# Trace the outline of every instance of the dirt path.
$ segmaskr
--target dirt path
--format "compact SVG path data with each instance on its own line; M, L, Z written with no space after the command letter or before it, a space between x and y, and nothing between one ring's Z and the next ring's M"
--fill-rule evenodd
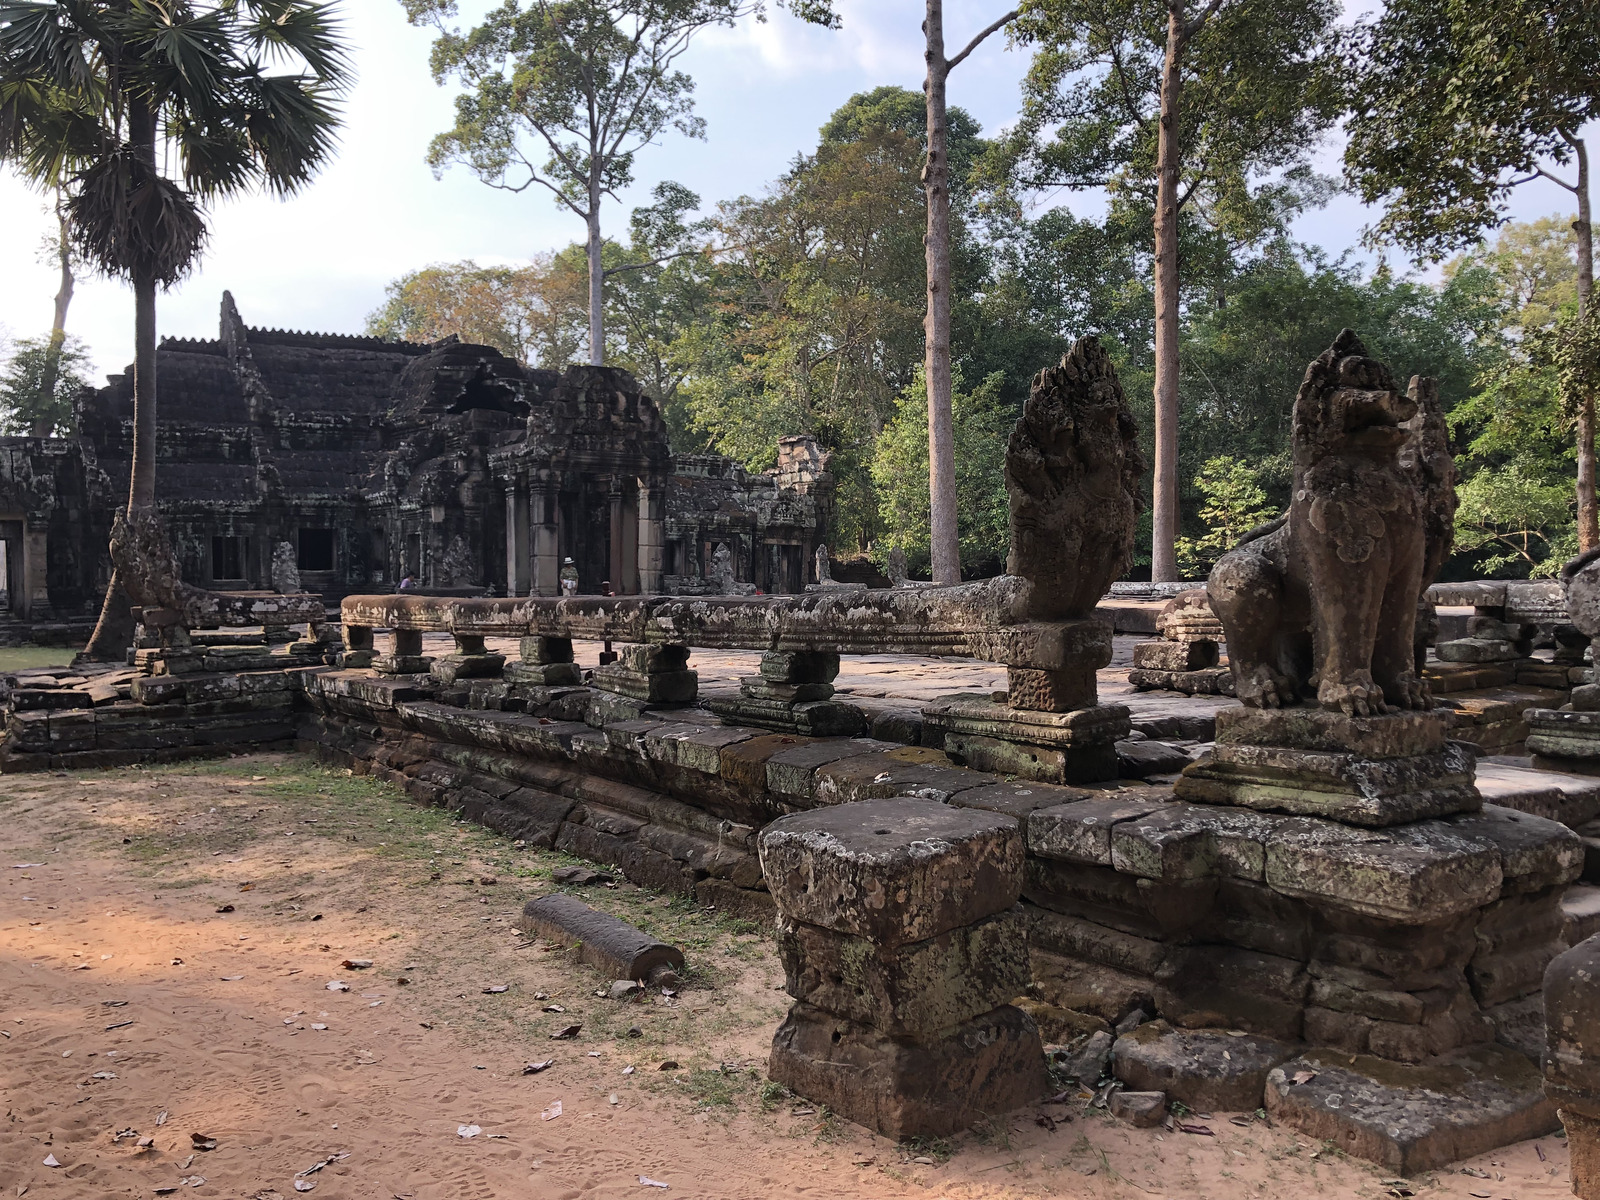
M385 786L279 754L190 767L0 778L0 1082L7 1112L0 1128L0 1195L42 1197L179 1196L292 1197L298 1172L345 1154L302 1180L317 1197L437 1198L782 1197L1378 1197L1395 1194L1383 1173L1255 1121L1239 1127L1221 1113L1204 1122L1217 1137L1130 1130L1077 1102L1014 1114L1003 1126L948 1142L902 1148L828 1116L764 1082L765 1049L787 1003L771 944L759 930L623 884L585 897L685 947L692 967L682 992L631 1005L594 996L607 982L557 949L525 941L511 924L523 900L547 890L562 856L534 852L405 802ZM1417 1196L1537 1200L1567 1195L1565 1144L1548 1137L1470 1163L1489 1177L1445 1172L1408 1183ZM555 1065L530 1077L523 1064L549 1057ZM549 1038L569 1023L583 1026L574 1040ZM192 1147L195 1133L216 1139L211 1151Z

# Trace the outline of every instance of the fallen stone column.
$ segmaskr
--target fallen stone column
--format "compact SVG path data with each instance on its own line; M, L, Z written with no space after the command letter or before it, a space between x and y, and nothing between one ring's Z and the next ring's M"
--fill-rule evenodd
M649 983L675 983L685 961L681 949L654 938L619 919L593 909L568 894L553 894L528 901L517 923L524 932L558 942L576 944L579 960L599 969L614 980L634 980Z
M1013 910L1022 886L1024 848L1016 821L1004 815L909 798L862 801L787 817L771 824L760 838L761 864L779 912L779 947L794 1004L774 1038L768 1073L774 1081L888 1137L944 1136L1038 1099L1046 1089L1042 1045L1032 1019L1010 1003L1029 983L1025 936Z

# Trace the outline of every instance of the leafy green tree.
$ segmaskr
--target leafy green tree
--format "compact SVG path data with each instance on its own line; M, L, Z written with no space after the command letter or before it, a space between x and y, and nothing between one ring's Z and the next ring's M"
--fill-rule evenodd
M1178 561L1187 578L1203 578L1221 555L1234 547L1245 533L1276 516L1280 509L1269 504L1262 482L1260 470L1235 457L1223 455L1209 459L1195 477L1195 488L1204 499L1197 515L1206 532L1197 538L1181 537L1177 544Z
M1000 397L1003 376L997 371L969 392L962 392L958 376L952 392L952 425L962 573L969 577L995 575L1003 570L1009 547L1009 503L1004 477L1006 443L1016 419L1016 410ZM896 414L877 440L870 469L878 497L883 534L876 547L880 561L885 563L891 547L900 546L913 573L931 569L931 514L925 384L921 373L901 397Z
M73 427L73 401L80 389L89 386L91 359L81 339L64 336L59 342L53 337L17 340L9 358L0 369L0 432L47 437L70 433Z
M878 517L868 469L877 435L895 413L900 393L912 382L922 349L919 326L924 279L919 145L906 134L869 125L855 141L825 142L780 179L767 196L724 203L717 219L718 252L708 276L707 312L676 340L673 356L686 375L682 390L693 425L718 449L759 470L773 465L777 436L810 432L835 452L841 544L870 544Z
M1454 552L1475 557L1479 571L1492 576L1514 567L1520 575L1553 576L1577 550L1572 514L1573 496L1566 482L1544 482L1525 473L1522 465L1514 462L1497 469L1477 471L1458 488L1459 505L1456 516Z
M586 224L589 293L589 348L591 364L604 362L604 240L601 227L602 203L632 182L636 154L671 130L696 139L704 136L704 121L693 113L693 80L676 65L699 32L765 13L762 0L528 0L506 0L465 34L451 24L458 12L457 0L401 0L410 22L437 30L430 64L437 83L455 77L466 89L456 97L456 125L433 140L428 157L436 171L460 162L488 185L517 193L540 187ZM832 25L833 14L814 0L801 0L785 5L802 19Z
M1524 182L1543 177L1572 192L1576 202L1577 305L1581 311L1590 304L1594 273L1588 156L1581 129L1600 112L1600 79L1593 66L1600 57L1600 9L1588 0L1393 0L1359 38L1362 66L1351 84L1345 171L1364 199L1385 209L1374 232L1432 260L1476 244L1486 231L1504 223L1510 193ZM1580 546L1586 550L1600 544L1600 516L1595 497L1595 399L1585 397L1577 417L1576 505Z
M86 262L108 275L131 282L135 298L134 439L126 529L143 530L166 547L155 512L156 292L180 280L196 262L207 236L204 204L240 194L256 184L284 196L304 186L332 153L337 122L336 97L348 82L348 60L329 7L314 0L177 0L159 5L108 0L0 0L0 160L42 188L65 184L72 238ZM109 631L123 624L118 585L154 576L138 536L120 536L114 526L112 549L116 569L99 625L86 653L99 658L122 653ZM135 603L156 605L172 597L134 594Z
M367 317L367 332L373 336L427 342L453 334L466 341L492 346L525 363L559 370L575 359L582 346L587 324L587 283L581 260L574 263L571 255L544 254L525 268L482 267L472 261L435 265L406 274L386 286L386 303Z
M1342 101L1335 78L1335 0L1214 0L1193 7L1181 0L1025 0L1013 37L1034 50L1021 116L1008 147L1019 187L1110 188L1113 200L1147 211L1153 224L1155 437L1152 572L1157 580L1175 578L1179 512L1180 274L1182 226L1190 222L1216 232L1234 246L1248 245L1281 229L1284 213L1320 195L1307 163L1309 153L1337 115Z

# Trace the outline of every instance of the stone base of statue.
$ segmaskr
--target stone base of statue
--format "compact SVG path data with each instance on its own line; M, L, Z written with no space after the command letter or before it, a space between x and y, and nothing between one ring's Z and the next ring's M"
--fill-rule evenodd
M804 736L858 736L865 731L865 718L855 706L833 700L834 684L841 662L837 653L798 651L764 652L758 675L740 677L740 696L711 699L709 708L730 724L745 725Z
M971 695L947 698L923 707L924 728L942 734L944 751L958 761L973 768L1043 782L1063 784L1096 782L1118 778L1119 769L1115 743L1131 730L1129 710L1122 705L1097 705L1061 712L1014 707L985 696Z
M1187 768L1175 786L1176 797L1187 801L1328 818L1352 825L1377 828L1480 809L1483 803L1474 783L1475 756L1465 744L1446 740L1443 719L1429 712L1399 712L1373 717L1352 717L1311 707L1260 709L1241 707L1218 711L1214 750Z

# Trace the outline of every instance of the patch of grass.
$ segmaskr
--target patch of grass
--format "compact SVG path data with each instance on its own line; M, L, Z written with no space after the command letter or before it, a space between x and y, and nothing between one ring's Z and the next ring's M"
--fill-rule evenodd
M780 1106L793 1098L793 1093L785 1086L769 1080L760 1087L758 1099L763 1112L773 1112Z
M0 672L15 671L41 667L68 666L78 650L74 647L29 645L0 648Z
M954 1142L947 1138L917 1136L904 1141L902 1145L910 1157L929 1157L942 1166L954 1156L956 1149Z
M742 1071L727 1071L720 1068L692 1069L684 1079L684 1086L687 1093L701 1107L737 1110L739 1099L749 1092L752 1082L748 1074Z

